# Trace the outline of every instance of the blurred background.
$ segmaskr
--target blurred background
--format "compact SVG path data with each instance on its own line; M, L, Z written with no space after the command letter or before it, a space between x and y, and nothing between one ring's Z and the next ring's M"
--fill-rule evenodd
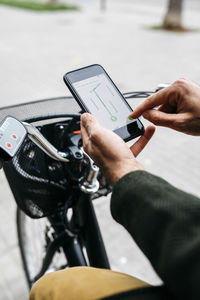
M70 94L62 80L63 75L68 71L84 66L95 63L101 64L107 71L122 92L141 90L154 90L159 83L170 83L181 77L187 77L200 84L200 2L196 0L175 1L159 0L51 0L47 3L41 1L0 0L0 105L5 106L45 98ZM191 137L163 128L158 128L154 137L148 146L138 158L144 165L148 171L161 176L176 186L194 194L200 195L199 176L200 178L199 158L200 146L199 137ZM28 292L20 260L16 235L15 214L16 206L12 195L1 170L0 177L0 291L0 300L6 300L17 299L24 300L28 298ZM109 212L109 197L97 200L95 204L106 246L113 269L122 271L139 277L153 284L159 284L160 280L153 270L150 264L140 251L124 229L113 221ZM134 109L142 100L129 100Z

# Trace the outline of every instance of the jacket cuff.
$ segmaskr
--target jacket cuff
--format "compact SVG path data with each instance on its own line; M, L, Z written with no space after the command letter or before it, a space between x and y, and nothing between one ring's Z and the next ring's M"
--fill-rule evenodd
M126 209L124 209L124 205L125 207L129 201L133 201L135 200L135 204L137 207L137 201L141 199L139 199L143 194L148 183L152 182L152 178L154 178L154 176L146 171L139 170L137 171L131 172L127 174L118 180L114 185L111 200L111 213L114 219L118 222L120 222L121 218L123 218L123 213L125 213ZM133 198L134 194L137 199L134 199Z

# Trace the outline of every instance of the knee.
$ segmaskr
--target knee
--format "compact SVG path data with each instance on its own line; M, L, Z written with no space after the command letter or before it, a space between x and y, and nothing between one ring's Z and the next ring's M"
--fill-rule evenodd
M51 294L53 293L53 287L56 280L57 274L57 272L53 273L50 273L40 278L32 287L30 293L30 300L38 300L53 299Z
M84 274L84 273L88 273L89 268L85 267L74 267L67 269L58 271L47 274L40 278L33 286L30 293L30 297L29 300L45 300L49 299L53 300L68 299L77 299L73 296L74 292L74 288L77 287L77 282L79 286L80 282L81 281L84 285L84 282L78 278Z

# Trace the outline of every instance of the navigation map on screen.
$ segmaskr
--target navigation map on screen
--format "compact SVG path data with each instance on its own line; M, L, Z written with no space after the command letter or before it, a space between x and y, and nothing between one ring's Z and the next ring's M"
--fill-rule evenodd
M115 130L128 124L133 122L133 119L129 119L129 115L131 110L126 104L121 96L115 87L109 79L103 74L101 74L79 81L73 83L73 85L80 97L87 107L91 114L95 116L101 124L102 126L107 128L111 130Z

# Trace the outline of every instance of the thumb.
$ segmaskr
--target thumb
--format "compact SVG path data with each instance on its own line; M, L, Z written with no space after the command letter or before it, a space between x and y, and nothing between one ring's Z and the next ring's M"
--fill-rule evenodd
M88 113L85 113L81 115L81 126L82 128L87 134L89 136L91 135L91 131L94 130L95 130L95 128L100 126L99 122L95 119L95 117Z
M149 121L156 125L161 126L167 127L174 128L174 124L181 118L181 116L176 114L170 114L160 111L153 109L149 110L148 110L143 113L143 117Z
M151 125L149 125L146 129L144 133L130 148L130 149L135 157L137 157L137 156L143 149L145 147L152 137L155 131L155 127Z

